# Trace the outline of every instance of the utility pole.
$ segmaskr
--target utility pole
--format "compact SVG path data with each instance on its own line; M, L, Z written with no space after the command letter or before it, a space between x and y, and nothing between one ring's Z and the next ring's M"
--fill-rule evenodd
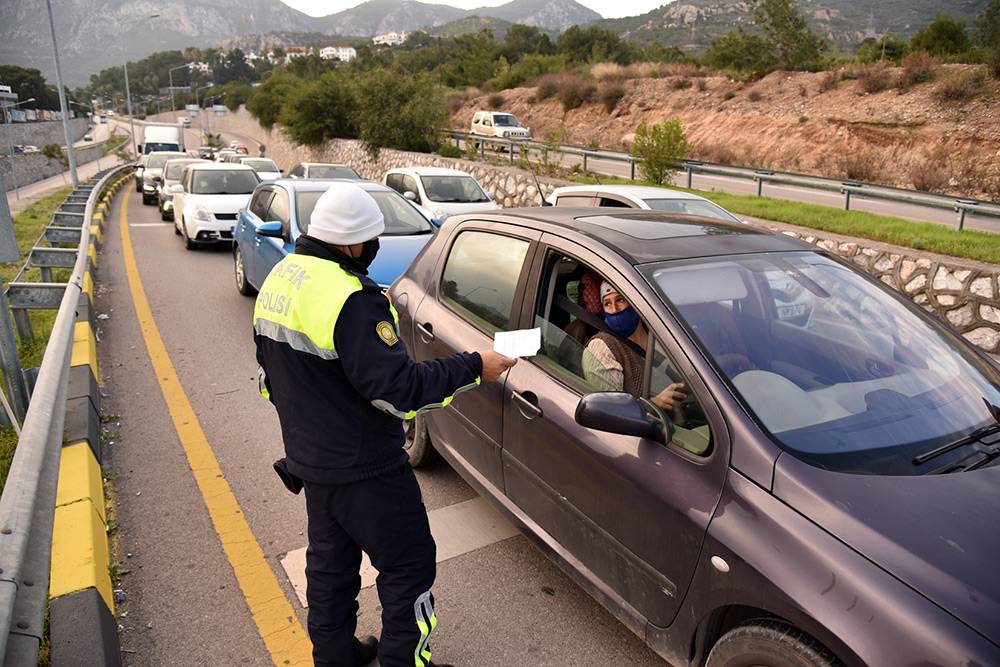
M74 190L79 186L73 142L69 126L69 108L67 103L63 84L54 22L51 4L51 0L46 0L46 5L52 38L55 65L56 81L60 103L62 122L66 144L69 168L72 183Z

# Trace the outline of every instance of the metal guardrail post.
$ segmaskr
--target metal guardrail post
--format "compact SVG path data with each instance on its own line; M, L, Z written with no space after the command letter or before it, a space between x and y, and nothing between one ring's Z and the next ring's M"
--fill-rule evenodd
M10 312L6 295L0 289L0 358L4 371L4 378L8 397L17 419L23 421L28 405L28 393L13 331L10 318Z
M686 181L686 185L687 189L693 189L693 173L694 169L692 164L686 164L685 167L687 180Z
M515 160L515 145L513 141L508 141L508 147L510 154L510 164L514 166Z
M635 180L635 171L636 167L635 164L635 160L631 157L629 158L630 172L630 180Z
M584 172L587 172L588 170L587 166L588 156L587 152L583 152L582 155L582 168Z
M479 147L480 158L481 160L485 160L485 141L478 141Z
M973 200L958 200L956 203L955 210L959 213L958 226L957 228L960 232L964 227L965 219L966 215L970 208L978 205L978 202Z

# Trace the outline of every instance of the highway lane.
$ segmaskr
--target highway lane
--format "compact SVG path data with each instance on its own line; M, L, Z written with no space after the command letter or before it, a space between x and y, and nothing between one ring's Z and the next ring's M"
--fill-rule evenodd
M910 220L936 223L953 228L957 226L958 214L947 210L898 202L864 198L853 194L851 201L851 209L884 215L901 217ZM843 208L844 196L838 193L795 186L764 183L763 193L765 197ZM692 186L697 189L743 195L756 194L757 183L748 179L697 173L693 175ZM587 157L587 171L624 178L630 178L630 167L628 162L591 157ZM965 221L965 228L1000 233L1000 219L987 216L979 216L969 213ZM570 154L550 154L550 161L567 168L582 164L582 157ZM672 184L683 187L687 185L687 175L682 172L674 175ZM539 152L533 150L530 158L537 162L540 157ZM636 175L640 174L637 166Z
M186 251L169 223L161 223L155 207L143 207L135 190L122 190L113 210L98 275L97 311L110 317L98 321L109 442L107 468L115 488L120 563L129 571L119 585L125 599L119 606L125 665L272 664L205 507L149 358L128 287L119 228L122 201L128 197L128 229L142 283L166 349L207 440L273 575L305 628L306 616L280 560L306 546L303 498L286 492L269 466L282 452L277 420L272 407L257 394L255 358L250 325L253 301L236 293L228 249ZM440 564L435 592L441 624L434 648L435 659L467 667L522 665L580 666L629 665L651 667L664 664L635 637L580 590L521 535L469 550ZM429 513L462 509L476 495L446 464L417 472ZM360 597L359 633L377 633L380 623L375 588L365 588Z

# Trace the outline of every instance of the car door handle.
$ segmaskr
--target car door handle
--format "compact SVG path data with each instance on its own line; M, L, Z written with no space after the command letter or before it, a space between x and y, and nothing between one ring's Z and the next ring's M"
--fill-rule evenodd
M523 395L517 391L513 391L511 395L512 400L517 404L519 412L527 419L533 419L542 416L543 412L541 408L537 406L537 398L532 392L527 392Z
M421 338L424 343L429 343L435 340L435 336L433 332L433 326L430 322L422 324L418 322L416 326Z

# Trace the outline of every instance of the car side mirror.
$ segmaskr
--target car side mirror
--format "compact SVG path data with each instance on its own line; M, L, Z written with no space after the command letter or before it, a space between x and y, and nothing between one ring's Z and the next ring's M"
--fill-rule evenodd
M434 217L436 218L429 218L429 221L433 227L438 228L442 227L443 221L444 220Z
M167 189L170 193L175 194L183 193L184 189L183 185L178 183L171 186Z
M256 228L256 234L260 236L283 239L283 224L279 221L271 221L263 223Z
M403 193L403 196L411 202L417 202L418 198L417 194L412 191L408 190Z
M578 404L575 414L575 420L579 425L595 430L650 439L665 444L669 441L672 434L672 425L669 421L665 424L658 419L651 417L641 402L630 394L622 392L598 392L585 395Z
M153 181L157 183L161 183L163 179L159 176L154 176Z
M278 172L279 174L283 174L285 173L283 169L279 169Z

